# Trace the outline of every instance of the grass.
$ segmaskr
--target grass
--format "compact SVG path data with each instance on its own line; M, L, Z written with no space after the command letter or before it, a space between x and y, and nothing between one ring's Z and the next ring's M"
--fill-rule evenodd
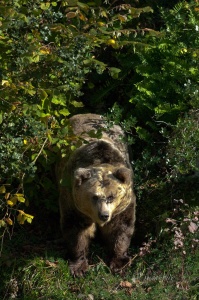
M50 235L52 239L58 235L58 219L50 214L45 219L43 215L37 216L35 212L35 222L31 225L22 227L16 226L11 240L4 240L3 253L0 262L0 299L19 299L30 300L34 299L57 300L67 299L100 300L141 299L182 300L199 300L199 254L198 243L192 241L199 238L197 230L192 233L187 230L189 222L183 220L188 217L193 218L195 213L198 209L198 179L187 179L175 185L166 184L158 187L151 184L144 188L141 196L138 200L138 221L136 226L137 230L130 249L130 253L132 257L132 264L123 275L113 275L105 263L106 257L101 244L93 243L91 247L89 260L90 269L84 278L74 278L70 275L67 263L64 258L65 252L63 246L46 243ZM175 247L176 233L174 225L164 221L169 217L175 219L178 227L183 233L183 247ZM183 199L190 206L172 206L172 199Z

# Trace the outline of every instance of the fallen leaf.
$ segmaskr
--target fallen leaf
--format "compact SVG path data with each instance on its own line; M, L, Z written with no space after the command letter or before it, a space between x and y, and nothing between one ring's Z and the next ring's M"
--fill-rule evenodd
M194 222L190 222L189 226L188 227L190 232L193 233L197 231L198 227Z
M57 268L58 262L57 261L53 262L51 262L48 260L45 261L45 262L47 266L55 268L56 266Z
M119 285L120 287L125 288L132 288L132 283L131 283L127 281L121 281Z

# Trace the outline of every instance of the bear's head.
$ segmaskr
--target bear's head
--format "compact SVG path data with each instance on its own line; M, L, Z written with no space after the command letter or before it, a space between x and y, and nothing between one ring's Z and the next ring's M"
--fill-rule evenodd
M129 205L131 201L132 191L132 171L124 166L114 166L107 164L103 164L96 167L80 168L75 171L74 177L73 194L76 208L82 213L89 217L96 223L101 226L110 221L113 216L118 214L125 210L125 208Z

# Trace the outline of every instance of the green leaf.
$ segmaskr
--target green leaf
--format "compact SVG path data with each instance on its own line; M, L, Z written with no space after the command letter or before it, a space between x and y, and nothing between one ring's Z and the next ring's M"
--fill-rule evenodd
M6 227L6 224L4 220L0 220L0 229L2 227Z
M77 146L73 145L70 147L71 151L75 151L76 149L76 147Z
M121 71L119 68L111 67L110 66L109 70L111 77L114 77L112 78L117 79L119 74Z
M70 102L73 106L77 108L84 107L84 104L81 102L79 102L74 100Z
M42 3L40 6L42 10L47 10L50 6L50 2L45 2L47 3Z
M59 110L59 113L62 115L67 116L71 113L67 110L69 109L64 108L64 109Z
M151 7L147 6L147 7L142 8L142 11L146 13L151 12L153 13L153 9Z
M35 153L31 155L31 160L34 161L38 154L36 153Z
M48 96L48 95L44 89L39 89L38 92L39 95L41 100L45 100Z
M51 101L52 103L57 105L66 106L66 100L64 96L64 99L61 95L59 96L53 96L52 100Z
M44 118L52 116L48 113L46 113L38 111L37 114L40 118Z
M81 2L77 2L77 4L80 8L81 9L84 11L88 11L89 10L89 6L86 4Z

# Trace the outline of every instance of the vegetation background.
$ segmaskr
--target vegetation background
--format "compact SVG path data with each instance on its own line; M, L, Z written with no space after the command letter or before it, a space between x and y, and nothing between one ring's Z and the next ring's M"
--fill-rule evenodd
M0 4L0 237L1 241L0 254L1 299L198 299L199 281L198 221L199 215L198 193L199 145L199 1L127 0L104 1L48 0L2 0ZM137 220L135 236L130 250L132 257L132 266L123 274L112 275L105 263L106 257L100 244L93 244L90 255L91 268L85 278L74 279L70 276L64 256L64 247L48 242L60 237L56 186L53 167L61 151L63 156L73 149L70 143L77 137L71 136L67 118L73 115L88 112L98 113L106 116L110 123L120 124L125 131L132 155L132 163L135 175L135 186L137 197Z

